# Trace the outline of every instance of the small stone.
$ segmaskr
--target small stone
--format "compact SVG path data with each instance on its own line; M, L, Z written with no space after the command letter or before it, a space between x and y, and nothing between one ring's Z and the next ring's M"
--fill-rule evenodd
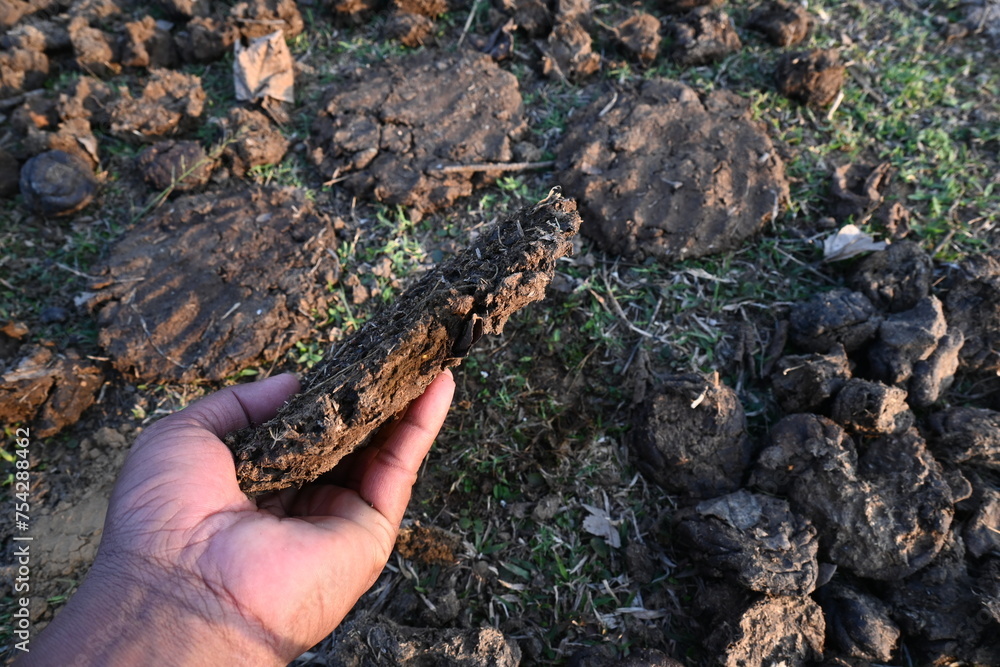
M20 180L20 190L28 207L37 213L47 216L58 216L71 214L83 208L92 201L97 189L97 180L90 165L80 158L60 150L54 150L42 153L28 160L21 169Z

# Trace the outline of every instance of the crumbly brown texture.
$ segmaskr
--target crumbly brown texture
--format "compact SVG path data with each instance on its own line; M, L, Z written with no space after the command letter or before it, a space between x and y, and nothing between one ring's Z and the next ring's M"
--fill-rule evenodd
M574 200L557 198L549 203L521 209L481 235L468 249L429 272L388 308L377 313L361 329L331 350L303 381L303 390L281 408L273 420L232 434L227 442L234 453L240 485L249 495L307 483L336 465L342 458L366 442L370 435L416 399L443 369L459 364L479 334L499 334L510 316L528 304L543 298L558 259L572 252L571 238L578 232L581 221Z

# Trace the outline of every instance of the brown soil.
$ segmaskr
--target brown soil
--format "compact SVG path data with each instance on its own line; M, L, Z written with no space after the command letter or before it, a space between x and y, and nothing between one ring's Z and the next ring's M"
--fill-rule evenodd
M434 526L424 526L416 522L414 525L402 528L397 538L395 548L402 557L427 564L451 565L458 562L458 555L461 549L461 540L454 535Z
M511 315L528 304L543 298L558 259L572 252L572 240L581 225L575 201L556 198L550 203L522 209L484 232L468 250L432 270L387 308L376 313L361 329L334 348L303 380L303 390L282 406L274 419L234 434L228 441L236 459L237 475L245 492L255 494L309 482L336 465L341 459L366 442L374 431L397 415L430 384L444 368L459 364L483 334L500 334Z
M701 99L692 89L675 82L651 79L635 90L621 90L612 109L601 115L611 96L601 95L577 120L562 143L556 160L567 192L581 199L585 222L582 231L609 252L637 259L649 256L662 260L696 257L736 247L781 213L789 194L783 163L765 132L747 119L745 102L721 91Z
M470 54L449 55L429 51L354 73L347 81L332 87L314 125L312 158L323 174L362 195L373 194L378 201L405 206L417 212L434 211L472 192L475 183L482 183L480 164L500 164L512 161L512 144L526 130L517 80L487 57Z
M325 215L317 213L301 192L288 189L238 189L225 194L187 196L151 215L116 243L97 286L100 290L89 306L97 311L101 343L108 351L116 368L126 376L155 381L221 380L255 361L271 363L311 330L311 312L325 312L325 287L339 276L338 261L327 252L337 246L333 224Z

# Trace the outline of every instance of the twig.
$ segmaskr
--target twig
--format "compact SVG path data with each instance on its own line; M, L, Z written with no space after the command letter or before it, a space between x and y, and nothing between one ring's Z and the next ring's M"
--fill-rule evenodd
M467 34L471 27L471 24L475 16L480 0L474 0L474 1L459 39L456 46L460 48Z
M472 171L498 171L507 172L549 168L555 165L554 159L547 161L528 162L510 163L478 163L466 165L448 165L444 166L430 167L428 171L443 173L458 173Z

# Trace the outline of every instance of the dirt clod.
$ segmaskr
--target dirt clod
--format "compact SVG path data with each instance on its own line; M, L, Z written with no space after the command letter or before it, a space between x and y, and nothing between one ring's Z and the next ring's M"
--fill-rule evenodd
M81 76L59 93L57 109L59 117L64 120L75 119L83 119L99 126L106 126L110 120L108 112L108 108L114 98L114 94L109 85L91 76Z
M52 150L40 154L28 160L21 169L19 181L20 190L28 207L37 213L47 216L58 216L71 214L83 208L90 203L97 191L97 179L89 163L77 156L60 150Z
M730 667L767 667L781 664L790 667L804 667L812 661L818 660L823 656L825 623L822 611L817 603L809 597L787 596L775 596L762 599L744 608L732 610L729 621L718 625L710 640L713 645L723 647L716 659L717 663Z
M901 629L892 621L890 608L880 599L845 581L836 581L819 588L817 598L824 611L830 648L837 650L849 657L873 662L886 663L890 661L899 641Z
M734 491L739 487L750 462L751 442L745 431L745 417L743 409L733 390L711 378L694 375L675 376L665 382L659 393L640 408L635 418L630 446L643 473L668 491L690 498L711 498Z
M304 22L295 0L247 0L233 5L230 11L230 16L244 38L248 41L268 35L279 29L283 32L285 39L291 39L303 32Z
M751 15L747 27L760 32L764 34L772 44L783 47L792 46L801 42L807 37L812 28L813 21L807 9L803 6L782 0L775 0L755 10Z
M49 60L44 52L20 48L15 48L8 50L0 51L0 98L11 97L25 91L37 89L43 85L49 73Z
M424 44L433 33L435 25L433 20L424 15L408 12L397 11L392 13L386 21L385 34L388 39L393 39L408 47L415 48Z
M855 433L872 434L898 433L913 425L914 418L906 401L907 392L900 388L857 378L852 378L846 382L834 399L831 411L831 418Z
M933 263L929 255L916 242L904 240L889 245L885 250L873 253L862 259L850 274L848 281L851 289L865 294L877 310L895 313L912 309L923 299L929 295L933 269Z
M152 16L146 16L139 21L127 22L124 27L125 33L122 39L121 52L121 64L128 67L157 68L164 68L171 67L176 64L178 57L172 37L167 29L162 28Z
M237 473L244 491L253 494L310 482L365 442L376 429L400 413L446 367L458 364L481 335L500 333L509 317L527 304L543 298L558 259L572 252L571 238L578 232L580 223L575 201L557 197L549 204L521 209L484 232L470 248L429 272L387 308L376 313L364 326L329 352L303 381L303 390L287 402L270 422L232 434L228 442L236 457Z
M145 181L158 191L170 189L177 192L185 192L203 187L208 181L211 175L214 163L207 155L201 144L195 141L184 140L180 141L167 140L159 142L148 147L137 157L136 164Z
M21 347L19 359L10 361L6 371L0 377L0 418L6 423L25 422L30 424L32 436L43 438L50 437L78 420L83 412L92 405L103 382L103 371L91 362L83 360L72 350L58 355L48 348L39 346Z
M946 312L950 324L961 331L965 340L961 353L962 364L972 370L1000 376L1000 255L995 254L969 255L961 262L950 278L950 289L945 300Z
M940 464L932 457L919 433L914 428L900 434L879 437L867 442L865 451L860 452L851 438L838 425L820 416L802 414L785 417L771 429L769 445L761 452L751 477L751 484L761 490L786 496L793 510L811 520L819 532L820 558L867 578L892 581L909 575L934 560L948 534L953 516L953 497Z
M1000 664L1000 623L996 613L996 572L984 567L984 576L977 577L966 558L964 541L957 533L950 535L940 557L923 570L888 588L887 600L892 605L895 619L911 638L911 646L915 651L917 664L949 664L955 661L978 665Z
M982 408L964 407L953 407L932 415L931 422L935 435L931 441L935 454L943 460L958 464L981 466L1000 470L1000 412Z
M884 162L874 167L862 164L848 164L835 168L831 184L831 198L830 213L837 221L844 222L851 217L858 223L871 213L883 202L883 192L888 186L892 176L892 170L890 162Z
M856 350L869 341L879 328L882 318L864 294L841 288L836 288L793 306L790 316L789 334L793 343L800 348L811 352L826 353L839 343L848 353Z
M742 489L730 494L705 501L680 513L678 528L679 535L694 546L696 559L714 575L724 575L749 590L774 595L809 595L815 589L818 571L816 530L808 521L792 513L786 501Z
M239 177L243 176L248 170L258 166L279 164L287 152L290 143L264 113L254 110L237 107L230 110L224 125L227 136L231 141L224 150L223 157L233 174Z
M211 62L219 59L228 52L239 37L239 30L233 23L212 17L196 17L187 23L186 28L175 34L174 39L178 51L182 59L192 62Z
M340 181L357 194L373 194L378 201L410 207L418 211L433 211L471 193L481 171L475 169L463 170L464 165L508 162L513 158L512 147L526 127L516 77L498 68L489 57L467 52L453 55L425 52L357 72L332 88L314 126L312 157L325 177Z
M787 355L778 360L770 377L775 396L783 410L789 414L816 410L840 390L851 375L851 365L842 344L835 344L828 354Z
M559 23L550 33L546 42L542 59L542 73L546 76L576 81L581 80L595 73L600 69L601 61L600 55L592 51L592 40L590 34L580 23L574 21Z
M195 379L220 380L256 361L271 362L311 329L310 311L325 312L325 286L337 280L340 269L328 251L337 245L331 222L313 208L301 191L289 189L254 189L220 194L186 196L145 219L116 244L102 273L101 290L90 307L98 309L99 339L120 372L143 379L189 382Z
M475 628L466 630L451 628L441 629L419 628L400 626L387 618L365 616L346 623L335 631L332 651L326 658L329 664L356 667L380 667L387 664L404 665L431 665L443 667L470 667L474 665L488 665L492 667L518 667L522 655L518 643L494 628Z
M397 537L395 548L403 558L417 561L429 565L448 565L456 563L462 546L460 538L442 529L432 526L426 526L416 522L414 525L402 528Z
M123 90L121 96L114 104L111 111L111 131L122 138L131 141L149 141L182 130L201 115L205 102L205 94L199 77L170 70L152 69L150 78L144 88L141 97L133 98L127 90Z
M498 6L512 17L516 25L531 37L544 37L553 28L553 16L549 3L544 0L496 0Z
M613 108L601 115L611 96L603 95L587 108L566 134L556 158L566 191L582 199L586 221L583 231L609 252L640 260L650 255L664 261L705 255L736 247L780 213L789 195L783 164L768 136L748 119L746 103L726 93L712 93L702 100L694 90L678 82L658 79L644 82L638 89L620 91Z
M725 0L663 0L657 4L664 11L671 14L683 14L700 7L716 7L724 4Z
M699 7L675 20L670 26L674 39L671 49L671 56L682 66L690 67L709 64L741 49L742 43L729 16L724 11L703 7Z
M660 32L661 24L658 18L651 14L643 12L638 12L618 25L615 32L616 39L624 49L645 64L649 64L657 57L661 40Z
M778 90L785 96L809 106L818 108L830 105L842 88L847 69L840 63L838 51L817 49L812 51L786 54L778 61L776 69L776 78Z
M927 407L939 400L952 385L959 365L960 353L965 341L964 336L959 329L952 327L939 341L934 351L927 359L916 362L913 366L913 373L908 385L909 396L908 401L912 407Z
M112 35L90 25L87 19L81 16L77 16L69 24L69 34L74 50L77 67L84 72L100 77L112 76L120 71L121 67L118 61L118 53L116 41Z
M873 377L891 385L899 385L909 380L912 375L914 364L929 359L948 330L940 300L934 296L928 296L918 302L912 309L888 315L881 323L876 341L869 350L870 371Z

